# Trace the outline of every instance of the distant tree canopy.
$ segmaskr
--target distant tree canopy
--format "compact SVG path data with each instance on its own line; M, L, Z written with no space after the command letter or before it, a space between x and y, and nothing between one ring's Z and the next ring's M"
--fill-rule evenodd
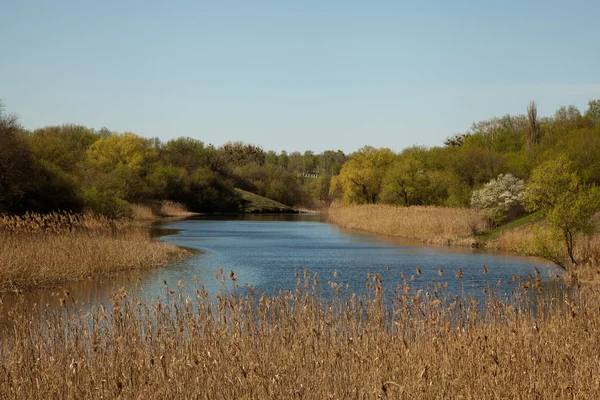
M309 151L304 153L266 152L259 146L238 142L229 142L218 148L193 138L183 137L163 142L155 138L147 139L130 132L119 133L103 128L98 131L79 125L48 126L32 131L23 130L16 116L6 114L0 106L0 213L45 212L60 209L78 211L87 209L112 217L126 216L132 211L128 204L170 200L184 203L191 211L208 212L238 212L243 202L235 188L242 188L292 206L318 207L330 203L329 188L331 177L339 172L347 157L340 151L327 151L320 155Z
M586 184L600 184L600 100L591 100L587 111L583 114L574 106L561 107L552 117L541 118L537 112L537 105L531 101L523 115L507 115L474 123L467 132L454 135L446 140L443 147L421 148L410 148L396 154L387 149L375 149L367 147L349 155L338 176L334 177L330 192L348 204L356 204L377 202L407 206L414 205L438 205L466 207L470 205L473 193L501 175L511 174L515 181L528 180L533 170L545 162L551 161L563 156L570 160L574 172ZM495 214L494 219L500 222L506 210ZM384 155L386 161L377 163L375 155Z
M312 152L266 151L256 145L232 141L217 148L194 138L184 137L163 142L155 138L148 139L129 132L119 133L103 128L97 131L80 125L47 126L33 131L23 130L16 117L8 114L0 106L0 212L48 211L58 209L82 210L86 208L111 216L127 215L130 203L171 200L183 203L193 211L236 212L241 208L241 198L233 188L239 188L265 196L291 206L325 207L337 199L348 204L387 203L402 206L423 205L470 206L473 193L499 176L508 174L527 183L540 166L563 157L569 161L570 170L585 185L599 185L600 180L600 100L592 100L584 113L572 106L562 107L549 117L539 117L535 103L529 104L522 115L507 115L474 123L468 131L453 136L437 147L411 147L397 153L389 149L366 146L349 155L331 149L319 154Z

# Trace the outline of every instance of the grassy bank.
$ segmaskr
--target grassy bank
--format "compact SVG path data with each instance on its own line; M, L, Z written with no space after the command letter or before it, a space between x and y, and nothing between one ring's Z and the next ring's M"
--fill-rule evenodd
M590 236L582 234L577 234L574 251L578 266L570 265L567 256L567 252L563 237L556 230L550 229L539 215L531 214L494 229L487 229L486 219L475 210L437 207L397 207L386 205L362 205L349 207L332 206L328 212L328 221L344 227L380 234L416 239L429 243L476 246L518 254L544 258L558 265L569 266L569 275L581 281L600 282L600 238L600 232ZM600 216L595 216L598 221Z
M545 258L558 264L568 265L567 252L563 238L560 233L548 227L544 221L534 217L532 220L524 224L507 229L499 230L489 237L485 244L487 248L500 250L519 254L536 256ZM600 270L596 266L600 265L600 233L596 233L591 235L577 234L575 240L574 254L579 266L579 272L588 274L592 272L594 276Z
M342 287L335 283L319 290L332 290L333 300L323 300L309 275L292 291L273 297L221 293L216 300L198 287L196 298L187 298L178 289L165 291L170 298L154 304L131 299L125 291L114 294L112 312L100 307L90 312L49 312L40 320L28 310L12 310L13 327L0 336L0 391L6 399L27 398L125 399L204 398L227 399L429 398L595 398L600 388L600 377L596 374L600 349L600 292L594 288L583 288L562 299L537 299L537 316L523 306L534 300L540 283L535 279L522 283L525 288L511 303L498 302L490 291L485 314L475 300L446 297L440 284L426 291L413 291L405 281L394 292L390 309L383 304L384 285L378 275L369 277L370 291L364 296L334 295ZM66 297L67 305L75 301Z
M243 209L241 210L245 213L294 213L298 213L298 211L290 207L278 202L256 194L240 189L234 189L240 194L242 198Z
M378 234L398 236L419 240L430 243L464 245L472 245L474 241L474 234L486 229L486 223L484 218L474 210L453 208L435 207L399 207L387 205L361 205L349 207L333 206L328 210L328 221L347 228L356 229Z
M187 256L189 251L172 245L152 240L147 224L142 224L129 220L116 221L88 215L79 215L55 213L46 215L30 214L18 217L0 217L0 290L18 289L41 285L51 285L66 281L108 275L123 270L155 267L166 264L169 259Z

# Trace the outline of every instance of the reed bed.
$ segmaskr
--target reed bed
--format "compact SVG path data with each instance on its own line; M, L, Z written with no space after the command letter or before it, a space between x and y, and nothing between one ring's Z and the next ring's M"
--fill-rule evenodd
M156 220L158 218L187 218L198 214L199 213L190 212L183 204L171 201L163 201L151 205L137 204L132 204L131 207L133 220L140 221Z
M190 252L176 246L151 240L149 227L126 220L111 220L97 216L62 213L54 213L46 215L28 214L21 216L0 216L0 290L20 289L38 285L51 285L65 281L107 275L123 270L154 267L166 264L169 259L186 256Z
M190 212L183 204L171 201L162 201L158 213L159 216L168 217L188 217L196 215L198 213Z
M424 207L420 206L402 207L387 205L359 205L350 207L332 206L328 211L328 221L344 227L379 234L398 236L419 240L430 243L442 244L473 245L475 241L473 235L486 229L487 225L485 217L471 209L438 207L430 206Z
M567 252L563 239L559 232L554 231L542 222L534 225L503 231L498 238L491 240L486 244L487 248L511 252L524 255L542 257L561 265L568 265ZM569 274L576 275L578 279L596 283L600 282L600 245L600 232L591 235L577 234L575 242L574 255L578 265L568 267Z
M441 284L415 292L405 280L394 288L387 288L378 275L370 275L366 295L345 294L340 283L319 284L305 272L296 289L271 296L231 289L232 282L214 298L197 285L193 297L186 296L181 281L176 289L165 286L165 296L154 302L143 302L123 290L113 294L111 307L82 311L76 309L76 302L65 294L64 309L43 312L40 319L33 310L14 308L9 314L12 324L0 337L0 391L6 399L40 398L49 399L163 399L168 398L207 399L315 399L437 398L466 399L510 398L595 398L600 390L600 292L594 287L575 288L559 296L535 296L542 284L538 276L522 284L523 289L510 301L497 299L490 287L484 308L474 299L446 295ZM534 302L536 313L527 306Z
M158 217L154 213L151 207L146 205L140 204L131 204L131 212L132 210L131 219L138 221L151 221L156 219Z

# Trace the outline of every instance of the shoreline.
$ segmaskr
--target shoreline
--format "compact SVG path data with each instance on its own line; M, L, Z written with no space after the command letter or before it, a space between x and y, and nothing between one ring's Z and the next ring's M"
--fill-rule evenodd
M492 230L479 228L485 226L480 218L481 225L477 224L476 214L473 210L438 207L397 207L385 205L360 205L347 207L333 206L327 214L327 222L341 227L374 234L416 240L426 244L478 248L490 251L496 251L512 255L539 258L556 265L566 272L565 278L573 282L592 284L600 284L600 272L598 268L600 257L600 233L590 237L579 237L576 248L576 253L582 261L576 265L565 266L559 262L565 253L561 247L561 243L552 242L551 234L537 226L543 234L537 234L527 228L532 224L541 222L537 220L502 230L499 235L483 240L478 235L484 236ZM444 226L445 229L431 229Z
M424 243L453 246L474 247L477 241L471 232L480 230L485 224L483 218L474 211L469 209L455 209L431 206L423 207L397 207L385 205L360 205L347 207L333 206L327 212L327 222L346 228L382 235L401 237L420 241Z
M17 292L44 287L53 288L68 282L109 277L122 272L164 267L174 260L186 258L196 254L193 250L156 240L151 235L151 224L167 220L163 217L143 220L114 220L88 215L79 215L63 213L53 213L44 215L30 214L25 216L0 218L0 281L0 292Z

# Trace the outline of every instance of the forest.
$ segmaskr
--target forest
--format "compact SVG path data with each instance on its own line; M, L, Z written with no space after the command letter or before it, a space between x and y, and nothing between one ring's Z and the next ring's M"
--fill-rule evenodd
M184 204L190 211L235 213L241 210L241 198L235 187L296 207L323 209L335 201L347 204L439 205L449 207L468 207L477 203L473 193L503 175L527 182L535 175L540 183L549 165L560 159L569 179L575 179L579 185L594 187L600 182L600 100L591 100L584 112L573 106L563 106L551 116L539 117L534 101L525 108L523 114L496 117L474 123L467 131L452 136L437 147L409 147L397 153L387 148L363 147L349 156L337 149L317 154L310 152L265 151L261 146L239 142L230 142L218 147L202 142L201 138L182 137L164 142L156 138L147 138L131 132L115 132L105 128L98 130L78 125L47 126L30 131L22 127L17 116L7 112L5 106L0 106L0 213L15 214L61 210L79 212L86 210L109 217L125 217L131 213L130 204L146 204L167 200Z

